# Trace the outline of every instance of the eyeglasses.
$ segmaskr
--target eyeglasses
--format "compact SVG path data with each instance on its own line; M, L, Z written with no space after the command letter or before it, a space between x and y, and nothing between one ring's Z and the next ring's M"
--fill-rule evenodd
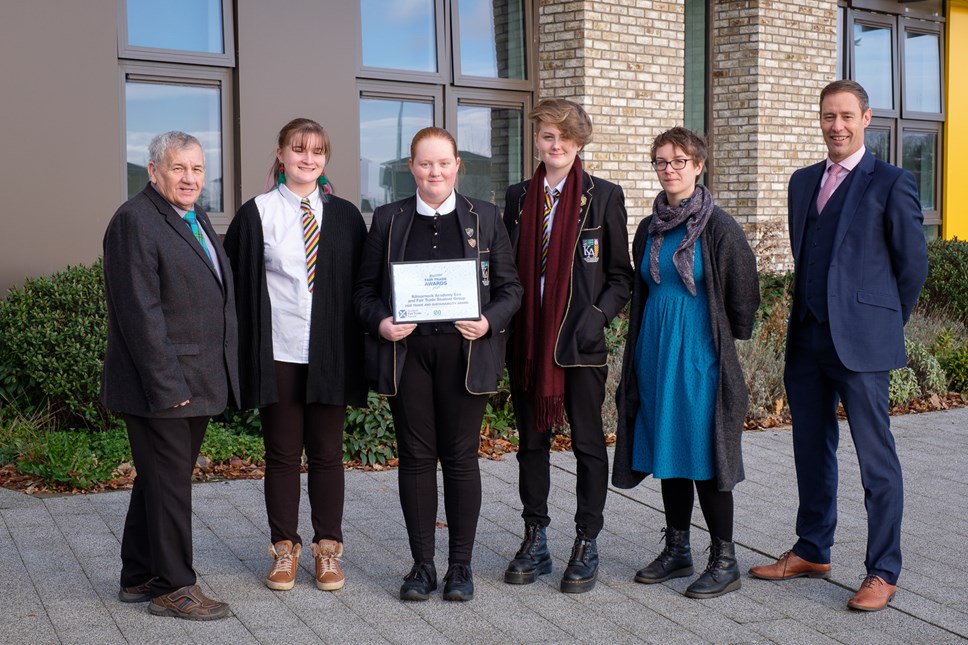
M684 169L691 158L675 158L669 161L663 160L656 160L651 162L651 165L655 171L664 171L670 166L675 170L680 170Z

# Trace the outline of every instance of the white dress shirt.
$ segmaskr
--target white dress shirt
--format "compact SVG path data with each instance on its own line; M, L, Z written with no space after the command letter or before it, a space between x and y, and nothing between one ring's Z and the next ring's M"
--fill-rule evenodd
M301 198L282 184L274 190L256 197L255 202L261 217L264 241L264 254L267 284L271 307L272 338L274 359L283 362L305 364L309 361L309 338L311 321L312 299L308 286L305 245L303 238ZM308 198L318 225L322 225L323 203L317 189ZM321 288L319 272L317 270L315 288Z
M555 187L551 187L546 178L544 180L544 193L553 195L553 191L556 190L559 192L559 199L552 199L552 206L549 217L549 231L553 231L554 219L560 197L564 184L567 179L567 175ZM540 297L543 302L543 296L545 281L544 275L540 276ZM543 234L543 207L544 202L542 197L542 214L541 212L542 221L539 225L539 236Z

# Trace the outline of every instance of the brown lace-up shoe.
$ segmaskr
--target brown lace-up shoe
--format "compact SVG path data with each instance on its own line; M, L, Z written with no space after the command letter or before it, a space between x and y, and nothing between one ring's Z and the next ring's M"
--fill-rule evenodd
M878 576L874 575L868 575L864 579L858 591L847 603L849 608L862 611L878 611L885 608L896 592L896 586L888 583Z
M326 591L334 591L342 588L346 582L339 561L343 554L343 544L335 541L322 539L317 543L312 544L312 550L315 557L315 575L317 588Z
M289 590L294 587L298 565L298 560L301 553L301 544L293 544L289 539L268 546L269 555L274 558L273 564L265 579L265 583L268 588L275 590Z
M810 562L801 558L791 550L786 552L775 562L771 564L755 566L749 569L749 574L754 577L769 580L785 580L798 577L821 578L825 579L830 577L831 565Z
M165 616L191 620L215 620L230 616L230 610L228 604L206 597L197 585L183 587L164 595L152 598L148 606L150 613L157 616Z

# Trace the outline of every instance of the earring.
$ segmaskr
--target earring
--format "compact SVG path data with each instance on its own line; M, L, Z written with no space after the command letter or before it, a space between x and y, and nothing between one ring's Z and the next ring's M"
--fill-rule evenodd
M279 162L278 167L277 184L285 184L286 182L285 174L284 170L285 170L283 162Z
M332 194L332 188L330 183L328 179L325 174L321 174L319 177L317 182L323 193L327 195Z

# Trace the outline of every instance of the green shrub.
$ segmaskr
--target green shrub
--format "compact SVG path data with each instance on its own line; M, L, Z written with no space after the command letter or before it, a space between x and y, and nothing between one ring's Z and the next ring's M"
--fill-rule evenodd
M772 318L781 320L784 325L789 313L792 301L793 273L778 274L767 272L758 273L761 299L761 303L757 311L756 320L762 322Z
M907 404L922 396L916 373L909 366L890 371L889 398L889 403L893 406L902 406Z
M516 422L511 396L508 371L505 370L502 378L498 385L498 391L489 397L482 423L482 433L492 439L504 439L517 446Z
M907 356L907 366L915 373L922 396L945 395L948 391L948 380L944 370L935 356L922 344L905 339L905 345Z
M968 392L968 345L963 345L952 353L942 356L939 361L948 379L948 387L953 391L964 393Z
M0 391L12 405L25 409L50 408L57 428L84 427L101 430L107 428L110 414L98 401L106 338L106 309L103 293L103 266L99 260L91 267L72 267L52 276L28 280L22 287L11 290L0 307Z
M928 277L920 296L921 305L932 311L947 311L962 322L968 324L968 248L968 243L957 239L949 240L938 239L928 243Z
M359 461L363 466L383 465L396 456L396 440L389 406L386 397L371 391L368 395L368 409L348 408L344 428L343 454L344 462Z
M264 461L264 443L261 437L236 430L228 427L222 422L209 422L201 448L200 453L215 463L228 462L233 456L254 463Z

